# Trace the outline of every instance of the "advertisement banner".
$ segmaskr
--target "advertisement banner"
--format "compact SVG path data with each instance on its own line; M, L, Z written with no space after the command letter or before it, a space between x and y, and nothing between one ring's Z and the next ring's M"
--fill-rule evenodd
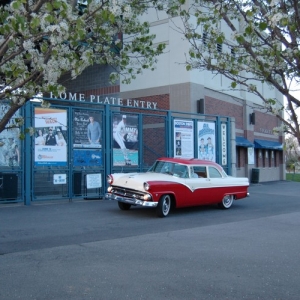
M2 131L0 134L0 166L11 167L16 167L20 166L21 153L19 136L20 132L18 128L13 128L11 129ZM9 109L9 105L4 103L0 105L0 119L4 118L3 117ZM19 111L17 111L10 120L7 126L12 126L17 125L15 119L20 117Z
M113 122L112 126L113 132L113 166L125 166L138 165L138 161L139 156L138 149L138 116L134 115L122 114L115 114L113 118Z
M174 122L174 157L183 158L193 158L194 156L194 128L193 121L175 119Z
M227 125L224 123L222 123L221 126L221 146L222 164L223 166L227 165Z
M73 166L102 166L103 162L102 157L102 115L98 112L78 109L74 110L72 123L73 127Z
M102 120L101 114L94 111L80 110L79 109L74 111L73 118L73 148L101 148L102 130L101 126Z
M35 147L35 165L38 166L48 165L57 166L67 166L67 111L63 109L57 109L37 107L34 111L35 115L35 130L36 130L34 139Z
M213 122L198 121L197 128L198 126L198 158L204 160L209 160L215 162L216 162L216 154L215 150L216 138L216 134L215 123Z

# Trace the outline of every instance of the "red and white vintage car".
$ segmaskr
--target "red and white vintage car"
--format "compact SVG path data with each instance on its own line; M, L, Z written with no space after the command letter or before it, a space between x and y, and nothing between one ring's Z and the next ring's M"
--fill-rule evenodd
M226 209L230 208L234 200L242 199L249 196L248 190L249 184L248 178L241 178L228 176L220 165L216 163L208 161L196 159L160 158L154 164L146 173L115 173L107 176L107 180L109 184L108 191L105 196L106 199L118 201L119 208L122 210L128 210L132 205L137 206L156 207L158 217L166 217L169 213L171 208L177 208L202 205L217 204L222 208Z

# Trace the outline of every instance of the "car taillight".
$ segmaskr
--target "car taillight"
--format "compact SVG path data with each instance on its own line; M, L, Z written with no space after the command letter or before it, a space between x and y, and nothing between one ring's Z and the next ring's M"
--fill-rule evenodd
M111 184L113 183L113 179L112 175L107 175L107 181L110 185Z

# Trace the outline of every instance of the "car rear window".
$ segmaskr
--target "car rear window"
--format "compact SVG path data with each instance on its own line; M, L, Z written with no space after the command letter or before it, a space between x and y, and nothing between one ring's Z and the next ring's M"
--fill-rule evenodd
M197 174L199 178L207 178L206 166L196 166L192 167L194 168L194 173L196 173Z

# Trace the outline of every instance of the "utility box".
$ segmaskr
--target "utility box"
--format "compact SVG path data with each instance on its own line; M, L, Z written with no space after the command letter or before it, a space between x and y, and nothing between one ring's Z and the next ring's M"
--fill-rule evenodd
M13 200L17 199L18 195L18 178L17 174L11 173L0 173L0 199L3 200Z
M251 183L259 183L259 171L261 171L257 168L253 168L252 170Z

